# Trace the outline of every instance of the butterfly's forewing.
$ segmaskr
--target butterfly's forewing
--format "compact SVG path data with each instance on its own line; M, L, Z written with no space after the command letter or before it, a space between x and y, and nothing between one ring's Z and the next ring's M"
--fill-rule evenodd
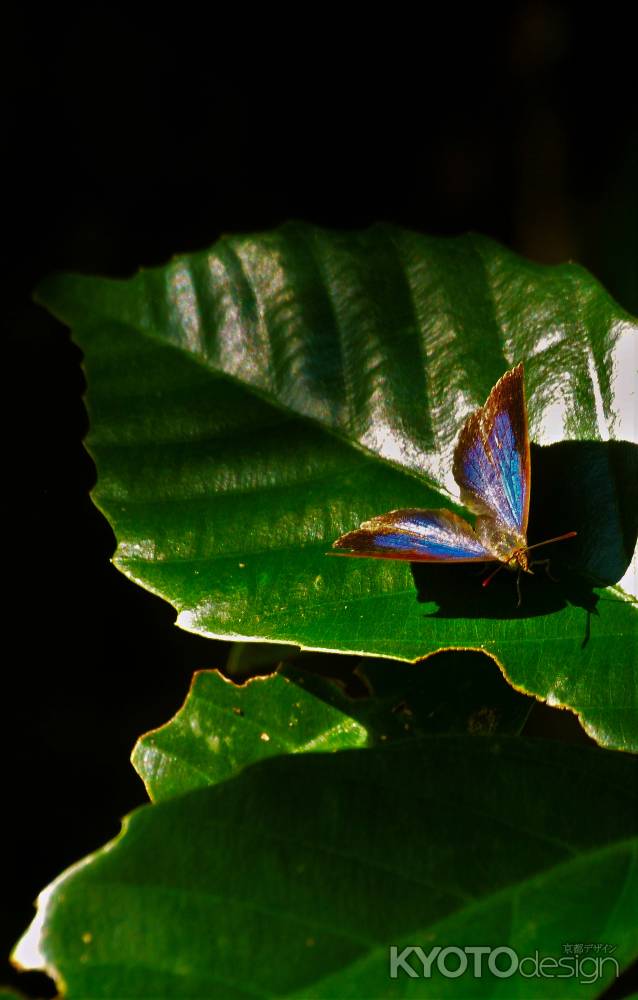
M491 561L496 558L481 543L470 525L456 514L444 509L434 510L406 509L392 511L363 523L360 528L340 537L334 544L333 548L342 550L345 555L407 560L415 562L476 562Z
M453 474L461 489L461 498L464 504L475 513L494 520L500 526L525 536L527 527L530 492L530 454L523 377L523 365L520 364L503 375L491 391L486 403L469 417L462 430L454 453Z

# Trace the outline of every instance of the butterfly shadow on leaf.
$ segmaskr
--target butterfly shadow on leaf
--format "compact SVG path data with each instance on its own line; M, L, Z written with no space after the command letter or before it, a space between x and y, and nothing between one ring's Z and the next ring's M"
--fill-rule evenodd
M594 588L618 583L628 568L638 535L638 447L628 442L578 441L531 447L531 496L528 535L529 546L569 531L576 531L578 536L529 554L543 561L549 559L549 566L532 564L533 574L520 573L521 607L517 606L516 571L502 570L484 587L482 582L496 564L471 564L411 563L419 602L438 605L432 617L525 618L554 613L571 604L596 614L601 613Z

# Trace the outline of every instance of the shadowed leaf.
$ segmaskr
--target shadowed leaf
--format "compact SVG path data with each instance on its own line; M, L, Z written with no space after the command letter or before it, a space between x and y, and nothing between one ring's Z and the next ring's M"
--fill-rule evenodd
M636 957L638 761L626 755L512 738L437 736L333 754L298 754L261 761L228 781L137 810L115 842L63 876L41 898L38 918L17 949L17 960L46 962L66 982L68 998L202 997L232 1000L249 997L459 997L459 982L434 971L432 979L390 976L390 947L455 948L477 945L513 949L517 956L561 957L566 942L610 943L620 970ZM485 972L481 978L465 973L462 996L529 998L560 995L545 978L525 978L517 973L504 980ZM560 997L595 997L616 974L609 963L593 981L561 978Z

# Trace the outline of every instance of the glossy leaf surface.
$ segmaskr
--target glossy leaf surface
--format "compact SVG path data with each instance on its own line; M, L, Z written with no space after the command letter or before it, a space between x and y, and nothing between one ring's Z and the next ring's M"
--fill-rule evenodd
M567 941L611 943L621 970L636 956L638 761L626 755L512 738L433 737L332 754L299 754L262 761L228 781L138 810L126 823L122 837L62 877L41 899L39 917L18 948L17 959L46 962L67 983L69 999L161 996L223 998L266 997L459 996L459 981L436 974L434 981L389 975L389 947L512 947L520 957L538 953L559 958ZM529 998L553 995L545 979L463 975L463 996ZM595 997L614 975L608 968L603 978L587 984L570 977L560 982L560 996ZM472 828L472 852L468 858L468 822Z
M70 325L85 353L91 428L88 444L99 468L95 499L114 526L119 545L114 561L128 576L174 603L182 627L206 634L295 643L306 647L414 659L448 647L481 649L498 659L514 686L578 712L586 728L601 744L638 749L635 664L637 609L612 585L626 575L638 532L638 494L634 410L636 325L581 268L536 266L477 236L442 241L382 226L362 233L335 233L292 224L266 235L224 238L215 247L123 282L61 276L41 287L38 297ZM473 567L419 566L414 575L407 564L326 556L334 539L369 517L394 508L452 506L451 456L460 427L502 373L517 361L524 361L533 459L529 542L576 529L579 537L551 548L553 582L541 571L523 580L523 607L517 610L514 580L505 572L484 590Z

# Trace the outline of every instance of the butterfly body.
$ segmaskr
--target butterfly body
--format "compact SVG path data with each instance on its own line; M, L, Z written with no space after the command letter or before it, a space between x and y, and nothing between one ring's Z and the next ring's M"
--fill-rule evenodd
M476 516L474 525L447 509L429 510L410 509L394 510L363 523L359 528L340 537L333 545L344 555L377 558L401 559L413 562L498 562L500 567L531 573L527 535L531 480L530 469L530 452L523 375L523 364L519 364L503 375L492 389L485 403L468 417L460 433L453 457L453 475L460 488L461 501ZM574 531L560 537L572 537Z
M474 530L485 549L491 553L494 559L504 563L509 568L514 569L519 568L529 573L529 562L527 554L527 541L525 533L504 529L492 519L479 517L475 523Z

